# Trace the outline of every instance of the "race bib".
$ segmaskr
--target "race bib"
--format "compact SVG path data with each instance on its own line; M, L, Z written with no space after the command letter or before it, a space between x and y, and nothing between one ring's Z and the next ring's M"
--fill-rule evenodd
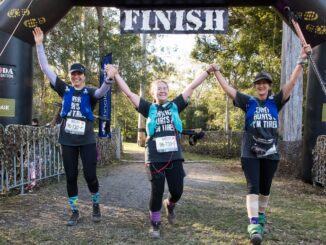
M83 135L85 134L86 122L79 120L69 118L66 120L65 131L67 133L68 133L76 135Z
M178 151L178 147L177 143L176 138L175 136L164 136L166 137L161 137L155 138L156 144L156 148L158 152L169 152Z

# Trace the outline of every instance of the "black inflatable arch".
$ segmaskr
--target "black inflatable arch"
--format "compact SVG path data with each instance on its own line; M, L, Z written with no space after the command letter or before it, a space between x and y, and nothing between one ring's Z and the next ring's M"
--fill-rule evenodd
M6 45L5 51L0 55L0 123L4 125L11 124L30 124L32 108L32 47L34 43L31 29L40 25L45 32L49 31L73 6L99 6L133 8L153 8L216 7L241 6L273 6L283 19L287 22L287 14L285 10L287 6L301 17L299 23L307 42L314 47L314 58L325 82L326 78L326 0L204 0L88 0L22 0L18 1L8 0L0 0L0 53ZM310 68L307 92L307 103L305 116L304 145L304 171L303 176L306 181L311 181L312 156L311 151L315 144L317 136L326 133L326 111L326 98L313 71ZM6 44L12 32L15 36ZM18 28L14 29L20 21Z

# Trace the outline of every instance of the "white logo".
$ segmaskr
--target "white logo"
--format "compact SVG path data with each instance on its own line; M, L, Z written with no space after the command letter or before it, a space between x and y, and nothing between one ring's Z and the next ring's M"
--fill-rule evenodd
M14 72L12 68L4 67L0 66L0 78L4 78L13 79L14 77Z

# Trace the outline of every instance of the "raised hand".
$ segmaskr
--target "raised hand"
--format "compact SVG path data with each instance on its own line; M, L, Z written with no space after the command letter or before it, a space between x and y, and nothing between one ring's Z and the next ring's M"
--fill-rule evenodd
M106 65L105 69L107 76L108 77L112 79L114 79L115 75L118 73L118 69L113 65L109 64L110 65Z
M40 27L35 27L33 31L32 30L34 37L35 42L38 46L38 44L42 44L43 42L44 36L43 32Z
M310 45L308 44L306 45L304 45L301 50L300 57L304 59L306 59L308 55L312 53L312 49Z
M214 68L212 64L208 66L206 70L208 73L214 72Z
M211 64L210 66L213 72L217 71L221 70L220 69L219 65L215 64Z

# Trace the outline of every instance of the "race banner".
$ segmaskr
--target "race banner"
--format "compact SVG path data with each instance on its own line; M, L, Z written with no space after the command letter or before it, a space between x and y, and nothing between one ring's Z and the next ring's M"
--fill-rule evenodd
M6 32L10 35L13 33L15 37L19 38L19 39L32 45L36 44L35 43L34 38L32 34L32 29L38 26L42 28L45 33L52 29L55 24L59 22L62 17L73 7L71 1L63 0L44 0L40 1L32 0L0 0L0 31Z
M103 137L101 138L107 137L111 138L110 128L111 116L111 87L110 89L104 97L100 100L99 107L99 137ZM108 54L102 58L101 64L100 79L100 87L102 84L106 79L105 66L108 64L112 64L112 53Z
M140 9L120 9L120 34L135 33L141 33L184 34L224 34L227 32L228 24L228 8L214 8L204 9L198 8L200 9L182 9L172 10L170 9L166 10L162 9L158 10Z

